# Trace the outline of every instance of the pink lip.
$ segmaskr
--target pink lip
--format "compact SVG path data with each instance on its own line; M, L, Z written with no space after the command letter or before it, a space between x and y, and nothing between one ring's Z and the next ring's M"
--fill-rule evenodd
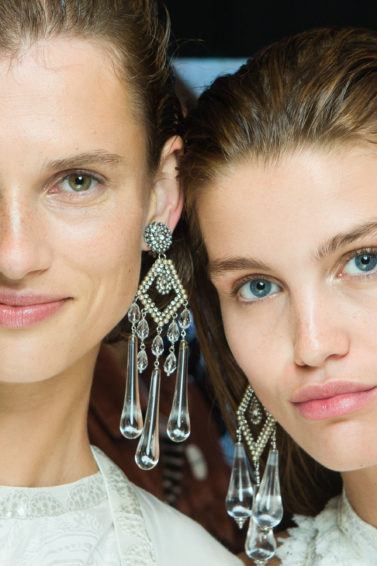
M5 293L0 292L0 327L11 328L23 328L41 321L52 315L62 307L68 299L68 297L60 297L48 295Z
M369 400L377 389L377 386L353 382L339 381L334 381L319 385L312 385L302 388L295 392L290 400L302 415L306 418L312 420L320 420L337 417L344 415L362 408Z

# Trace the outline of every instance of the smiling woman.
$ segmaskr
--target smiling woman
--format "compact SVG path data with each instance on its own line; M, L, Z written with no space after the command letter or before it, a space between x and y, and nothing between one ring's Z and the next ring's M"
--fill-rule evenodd
M190 565L204 560L206 564L235 564L240 563L194 523L133 485L103 453L89 445L87 426L88 401L94 369L101 342L125 316L137 291L142 250L161 248L177 223L183 205L176 176L180 112L167 59L169 18L154 0L0 1L0 449L0 564L47 566L58 563L104 565ZM154 375L159 377L159 353L156 357ZM151 411L157 411L158 397L154 396ZM175 275L179 297L185 294ZM158 281L165 291L170 279ZM157 230L156 239L145 237ZM170 266L169 260L159 259L161 264ZM158 240L163 225L165 237ZM182 537L188 547L182 552Z
M241 526L251 516L245 552L259 564L264 564L276 553L280 564L291 566L375 565L377 545L376 484L377 367L376 344L377 307L377 146L377 33L370 31L321 29L290 37L264 49L233 75L220 78L203 94L187 121L185 153L181 163L181 176L186 189L195 271L194 297L197 324L206 359L228 422L237 439L233 472L227 499L227 510ZM289 530L277 550L272 530L282 520L283 504L287 517L294 512L297 527ZM255 477L250 478L244 456L243 442L247 448ZM281 492L278 471L279 455L281 472Z

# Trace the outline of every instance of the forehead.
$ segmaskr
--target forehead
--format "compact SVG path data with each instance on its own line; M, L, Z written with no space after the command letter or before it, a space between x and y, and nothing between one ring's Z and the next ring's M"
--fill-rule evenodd
M377 150L372 146L355 146L351 147L340 147L332 151L308 149L282 156L278 161L269 164L251 159L231 166L221 173L215 181L203 189L199 195L196 208L202 233L211 259L226 255L255 254L274 252L278 249L293 249L305 246L314 249L321 240L361 222L377 214Z
M57 149L65 151L61 144L69 141L70 149L74 146L78 148L88 141L97 147L101 140L111 140L111 144L124 143L126 134L135 140L135 146L141 135L141 129L134 115L131 89L116 71L109 50L104 43L67 37L58 37L48 40L40 41L25 49L16 58L1 57L0 62L0 156L5 144L18 143L18 151L23 144L30 149L32 143L39 144L39 149Z

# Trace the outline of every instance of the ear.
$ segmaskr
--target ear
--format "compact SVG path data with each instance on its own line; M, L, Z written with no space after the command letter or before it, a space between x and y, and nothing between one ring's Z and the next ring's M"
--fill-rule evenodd
M147 220L147 224L156 221L163 222L173 231L180 217L183 206L183 196L178 178L178 158L183 146L182 140L179 136L175 136L168 139L162 150L159 165L154 177L151 195L149 212ZM148 249L147 246L143 247L144 251Z

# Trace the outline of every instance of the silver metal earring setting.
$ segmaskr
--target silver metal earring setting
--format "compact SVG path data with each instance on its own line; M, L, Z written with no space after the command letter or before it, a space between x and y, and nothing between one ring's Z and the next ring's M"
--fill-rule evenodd
M278 451L276 447L276 426L274 418L260 404L252 388L248 386L237 411L237 420L238 424L231 477L226 499L226 508L228 513L236 522L240 529L249 520L248 529L245 546L246 553L258 566L263 566L274 556L277 546L273 532L273 528L281 522L283 515L283 509L280 488ZM271 446L268 455L262 479L260 479L260 458L269 441ZM247 444L253 465L249 464L243 442ZM250 424L261 428L258 436L253 435ZM265 420L263 424L263 413L265 413Z
M126 438L133 439L140 437L135 456L136 463L142 470L149 470L155 467L159 458L159 397L161 376L160 359L165 352L165 341L168 345L168 351L163 367L164 372L168 377L176 371L176 383L172 406L167 426L167 435L173 442L181 442L187 439L190 433L190 423L187 392L188 376L188 361L189 347L186 338L186 333L191 324L191 316L188 306L187 295L179 278L172 260L166 258L166 254L172 243L172 233L166 225L160 222L154 222L145 227L144 238L151 251L157 258L140 285L134 300L128 312L128 319L131 324L131 334L128 341L128 351L125 396L120 425L121 432ZM138 378L150 365L146 343L147 338L152 334L150 326L155 324L155 336L151 345L151 353L154 358L151 374L148 403L144 423L140 403ZM151 294L152 289L162 296L172 296L167 305L162 309L157 306ZM179 341L177 360L176 345Z

